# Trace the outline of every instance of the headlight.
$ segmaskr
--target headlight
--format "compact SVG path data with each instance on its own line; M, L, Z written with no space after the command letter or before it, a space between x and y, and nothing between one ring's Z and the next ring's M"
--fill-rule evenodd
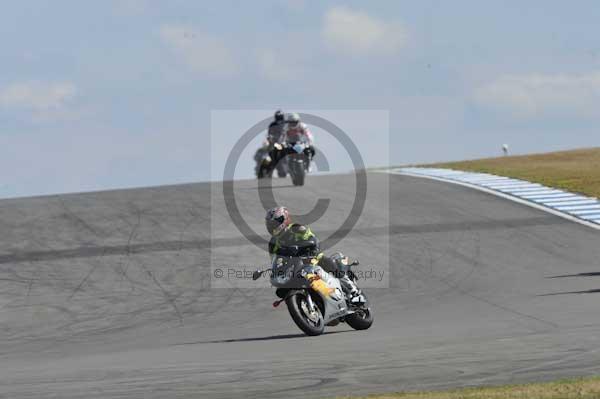
M292 277L293 269L288 267L282 267L272 270L274 271L274 275L272 277L273 282L276 284L283 285L290 281L291 277Z
M276 277L276 283L282 285L286 284L290 279L290 276L286 274L284 274L284 275Z

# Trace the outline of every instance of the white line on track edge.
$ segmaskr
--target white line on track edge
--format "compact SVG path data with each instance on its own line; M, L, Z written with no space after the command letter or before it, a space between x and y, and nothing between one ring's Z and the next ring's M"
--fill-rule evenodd
M495 190L473 184L446 178L420 174L396 170L389 169L387 170L381 170L382 173L405 175L413 177L430 179L459 185L477 190L519 203L557 216L586 226L596 230L600 230L600 226L596 223L587 221L566 213L542 205L537 203Z

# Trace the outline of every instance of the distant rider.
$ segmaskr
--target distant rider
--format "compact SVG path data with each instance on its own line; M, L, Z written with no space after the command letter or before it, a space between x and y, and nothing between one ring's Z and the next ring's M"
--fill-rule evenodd
M314 138L307 125L301 122L300 117L297 113L293 113L288 116L285 132L285 140L289 143L293 143L298 141L305 140L308 146L306 150L308 161L306 167L307 171L310 167L310 164L315 155L316 151L314 147Z
M281 110L277 110L274 114L274 119L269 125L267 135L267 140L273 143L282 143L284 138L285 120L285 114Z
M258 178L263 178L266 174L265 167L263 164L264 161L265 163L265 156L269 156L266 160L268 163L271 160L269 155L270 149L270 145L269 141L265 139L262 143L262 146L256 151L254 156L254 160L256 164L255 169L255 173Z
M330 257L324 255L320 250L319 241L309 227L292 222L288 209L284 207L276 207L268 210L265 217L265 222L267 230L271 236L269 244L269 255L275 255L297 257L305 256L314 257L325 271L333 274L340 280L342 288L349 299L353 302L360 302L362 297L360 291L352 279L348 275L349 270L347 258L342 258L341 254L337 253Z
M280 162L285 155L283 148L285 141L285 115L282 110L277 110L274 114L274 120L269 125L267 135L267 140L269 144L269 154L272 160L272 168L277 168L279 177L285 177L287 174L287 170L284 162Z

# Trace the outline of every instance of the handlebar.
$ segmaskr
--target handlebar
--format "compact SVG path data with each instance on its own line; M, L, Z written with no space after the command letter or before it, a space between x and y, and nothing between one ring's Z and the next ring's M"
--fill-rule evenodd
M311 263L313 263L311 261L317 257L313 256L280 256L280 255L277 257L294 258L299 259L303 261L304 264ZM263 270L257 270L253 272L252 279L256 280L260 278L264 272L271 270L271 267L268 268ZM354 260L353 262L348 265L348 267L356 266L360 264L359 260Z

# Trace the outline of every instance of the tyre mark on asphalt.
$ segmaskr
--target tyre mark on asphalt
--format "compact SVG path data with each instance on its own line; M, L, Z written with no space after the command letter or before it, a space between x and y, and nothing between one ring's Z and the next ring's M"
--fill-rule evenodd
M176 297L168 292L159 281L156 277L154 273L142 262L140 262L139 265L142 270L151 278L154 284L160 291L165 300L170 304L178 318L181 326L183 324L183 318L182 314L177 305L176 301ZM142 210L136 208L137 218L137 222L133 230L137 230L141 224L142 216ZM130 237L128 244L128 251L127 256L130 257L130 253L132 234ZM154 221L156 226L162 228L161 222Z
M234 247L248 245L248 241L237 237L209 238L183 241L179 239L135 244L128 243L119 245L95 246L86 246L54 250L30 251L22 251L8 254L0 255L0 264L43 261L116 255L127 255L156 252L166 252L186 250L198 250L223 247ZM569 223L558 218L552 217L535 217L492 221L488 220L482 221L414 225L394 225L383 227L358 228L350 230L361 234L376 235L393 235L437 233L456 231L513 229L523 227L544 226ZM329 233L333 236L346 234L347 232L336 230L335 232L329 231L321 231L325 237ZM247 237L251 240L266 240L266 236L255 235L254 237Z
M462 282L469 278L474 270L480 265L480 241L477 237L476 242L475 253L473 257L461 254L457 251L453 251L452 255L460 258L472 265L471 270L461 279L457 281L453 281L447 276L441 276L437 275L430 270L429 273L421 267L417 265L413 265L408 262L403 264L417 273L440 282L449 288L440 295L436 295L437 299L448 292L454 292L482 302L496 308L523 318L535 321L552 328L560 328L558 324L515 309L495 302L480 295L475 294L461 287ZM429 258L431 262L434 262L433 258Z
M89 271L86 275L76 287L66 301L70 301L81 288L87 281L93 273L98 266L98 262L91 267Z
M105 232L99 230L83 219L83 218L76 214L66 205L65 200L62 196L58 196L57 198L59 202L65 213L63 214L67 220L70 220L84 229L90 232L94 235L98 237L106 237L109 235Z
M453 245L450 245L440 251L440 256L434 259L432 249L429 241L425 241L426 246L430 259L429 275L434 278L442 282L447 288L434 296L434 299L438 300L450 292L460 292L459 287L470 278L477 268L481 265L480 252L480 236L478 231L473 239L475 243L475 253L472 257L461 253L461 248L464 247L463 242L467 240L463 231L458 240L454 241ZM462 260L466 264L470 266L469 270L465 273L452 273L444 275L439 275L434 272L434 265L448 256L451 256ZM453 280L454 275L460 275L457 279ZM466 252L469 250L465 248Z
M136 235L139 228L141 224L141 211L136 208L137 221L132 227L131 231L129 233L124 255L125 255L126 262L121 258L118 264L118 268L120 269L121 276L121 280L126 279L130 284L130 288L132 292L135 288L134 282L127 273L129 266L131 262L130 258L131 250L131 243ZM129 224L129 221L124 218L125 222Z

